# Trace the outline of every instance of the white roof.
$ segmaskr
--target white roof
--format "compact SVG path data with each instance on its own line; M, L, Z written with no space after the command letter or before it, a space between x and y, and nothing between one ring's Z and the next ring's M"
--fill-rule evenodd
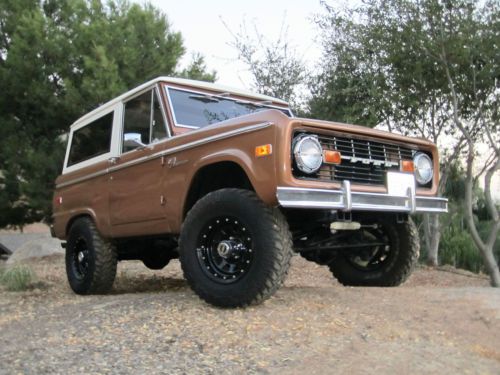
M235 95L243 96L263 101L272 101L279 104L288 106L287 102L277 98L275 98L265 95L255 93L241 89L226 86L208 82L187 79L162 76L151 80L101 105L97 108L83 116L74 122L74 125L99 112L124 100L138 92L139 92L157 83L162 82L190 86L192 87L222 92L228 92Z

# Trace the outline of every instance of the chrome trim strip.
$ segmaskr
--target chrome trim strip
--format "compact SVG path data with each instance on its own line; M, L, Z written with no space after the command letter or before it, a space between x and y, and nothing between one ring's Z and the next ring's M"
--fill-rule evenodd
M56 185L56 189L57 189L69 186L78 183L98 177L104 175L108 173L108 168L107 168L100 171L89 174L63 183Z
M330 209L348 211L377 211L419 213L427 212L442 213L447 212L447 199L440 197L426 197L413 195L413 192L408 192L408 196L398 196L380 193L354 192L350 191L350 185L343 184L342 190L309 189L305 188L277 187L277 196L279 204L284 207L323 209Z
M119 165L110 167L106 169L75 179L57 185L56 188L61 188L103 175L107 173L116 171L154 159L194 148L209 143L225 139L242 134L244 134L260 130L268 127L272 125L272 122L266 122L236 129L208 137L181 145L165 150L160 151L150 155L141 157Z
M237 135L244 134L260 130L268 127L272 125L273 123L269 121L241 128L236 129L215 135L195 141L182 145L166 150L154 155L165 156L174 153L197 147L201 145L213 142L232 137Z
M148 161L157 158L170 155L179 152L194 148L209 143L232 137L238 135L256 131L269 127L273 122L266 122L264 123L237 129L191 142L158 152L151 155L142 157L117 166L109 168L109 172L112 172Z
M154 89L156 93L157 98L160 105L162 115L164 122L165 127L166 125L167 134L167 138L171 138L172 136L171 130L168 122L166 113L165 104L162 97L161 92L161 90L159 84L156 84Z
M170 93L170 89L175 90L196 94L207 95L208 93L206 92L175 87L165 84L164 87L174 122L174 126L178 127L192 129L200 129L204 127L190 125L186 125L178 123L176 116L175 110L171 98ZM264 105L265 108L280 110L280 111L287 110L291 113L289 106L285 108L274 105ZM219 94L213 94L212 96L221 98L222 99L226 99L231 100L238 103L238 99ZM258 100L257 102L250 100L248 102L252 104L258 104Z

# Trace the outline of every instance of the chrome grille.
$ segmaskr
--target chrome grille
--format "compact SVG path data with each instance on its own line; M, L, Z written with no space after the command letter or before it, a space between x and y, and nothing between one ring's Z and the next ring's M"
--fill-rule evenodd
M409 148L398 145L373 140L357 139L352 138L317 134L319 140L324 150L336 150L341 152L343 162L339 165L328 164L324 163L316 175L306 176L301 176L317 179L324 181L337 181L348 180L354 183L374 185L385 185L385 179L386 171L391 170L399 170L401 160L412 160L415 151Z

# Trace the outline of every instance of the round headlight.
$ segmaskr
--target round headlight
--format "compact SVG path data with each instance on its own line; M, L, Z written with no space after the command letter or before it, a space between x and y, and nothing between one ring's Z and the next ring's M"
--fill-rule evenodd
M323 151L321 145L318 140L316 136L300 136L296 138L295 143L293 150L294 155L297 166L302 172L310 174L316 172L321 166L323 159Z
M414 160L415 177L417 182L422 185L425 185L431 181L433 177L433 165L432 161L429 156L423 153L417 153L414 157L413 162Z

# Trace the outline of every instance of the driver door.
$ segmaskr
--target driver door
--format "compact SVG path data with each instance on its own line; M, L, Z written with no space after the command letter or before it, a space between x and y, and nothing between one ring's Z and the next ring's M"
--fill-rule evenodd
M153 155L159 151L158 141L167 137L167 127L157 89L153 88L141 93L124 103L123 114L123 124L121 142L121 155L117 158L110 158L110 176L109 203L110 221L114 235L154 234L168 231L166 220L165 205L166 200L163 194L163 184L167 170L162 163L161 158L152 158Z

